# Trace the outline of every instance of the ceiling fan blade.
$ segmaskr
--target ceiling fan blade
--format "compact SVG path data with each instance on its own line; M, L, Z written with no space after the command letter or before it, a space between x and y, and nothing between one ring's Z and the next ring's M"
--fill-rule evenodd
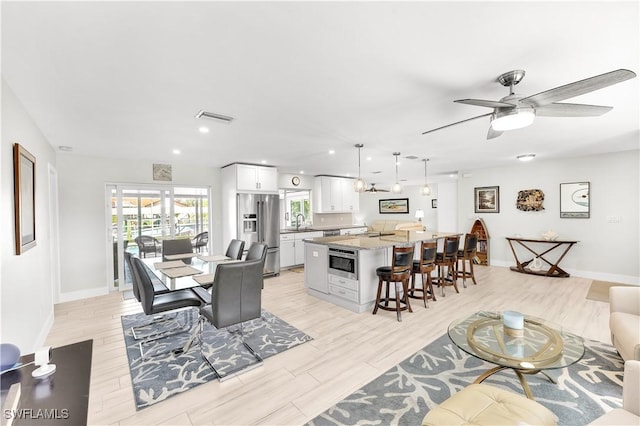
M541 106L571 98L613 85L627 80L636 77L635 73L629 70L623 69L613 71L571 83L558 87L521 99L520 102L537 108Z
M613 107L605 106L581 104L561 103L552 103L535 108L536 116L559 117L587 117L603 115L613 109Z
M502 135L503 132L502 131L498 131L494 130L490 125L487 136L487 140L493 139L498 137Z
M487 100L473 99L462 99L460 100L454 100L454 102L459 103L471 105L478 106L493 108L502 108L515 107L518 105L504 102Z
M457 122L453 123L433 129L426 131L421 134L426 134L449 127L466 122L474 120L480 118L492 115L494 113L492 112L490 113L489 113L474 117Z

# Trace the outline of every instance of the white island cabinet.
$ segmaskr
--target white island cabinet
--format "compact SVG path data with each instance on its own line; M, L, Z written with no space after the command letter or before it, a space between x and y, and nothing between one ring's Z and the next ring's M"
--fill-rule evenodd
M327 277L328 261L328 245L315 244L306 242L305 245L305 266L304 270L305 280L305 285L309 291L312 291L317 294L328 295L328 281Z
M350 279L331 274L328 270L328 251L331 246L306 242L305 271L305 285L309 294L350 310L359 313L372 310L376 297L378 281L375 269L380 266L388 265L390 253L387 247L372 249L356 249L357 257L357 279Z

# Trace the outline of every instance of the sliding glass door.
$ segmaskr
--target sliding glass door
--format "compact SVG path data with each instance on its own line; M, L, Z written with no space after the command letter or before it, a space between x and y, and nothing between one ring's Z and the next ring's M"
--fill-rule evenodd
M160 257L162 240L169 238L184 238L193 239L196 235L209 231L210 209L210 190L205 187L193 187L149 185L116 185L107 185L109 236L108 240L110 260L108 271L108 281L112 283L111 290L122 290L131 288L131 276L123 261L125 251L140 257Z

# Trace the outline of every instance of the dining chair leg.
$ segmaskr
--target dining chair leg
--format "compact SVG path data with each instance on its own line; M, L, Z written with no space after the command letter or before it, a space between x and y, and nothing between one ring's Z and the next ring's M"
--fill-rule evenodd
M423 295L423 303L426 309L427 308L428 308L427 298L428 300L427 292L427 283L424 272L421 272L422 283Z
M403 296L408 312L413 312L408 295L408 287L409 283L408 279L402 281L403 289Z

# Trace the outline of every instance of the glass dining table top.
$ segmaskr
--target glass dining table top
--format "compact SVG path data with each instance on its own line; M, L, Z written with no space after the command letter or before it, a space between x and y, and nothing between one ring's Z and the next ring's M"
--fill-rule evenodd
M222 263L237 262L237 260L216 260L214 261L206 260L214 257L198 256L194 255L191 259L191 264L185 263L180 260L163 261L159 258L152 258L142 259L145 266L171 291L190 288L212 283L216 272L217 266ZM175 262L184 264L177 267L163 268L163 266L175 264Z
M501 312L480 311L456 320L451 323L448 329L448 334L452 341L463 351L473 356L502 367L511 368L519 370L542 370L566 367L580 360L584 354L584 343L581 337L563 330L560 326L539 318L524 315L524 328L520 336L513 336L504 329Z

